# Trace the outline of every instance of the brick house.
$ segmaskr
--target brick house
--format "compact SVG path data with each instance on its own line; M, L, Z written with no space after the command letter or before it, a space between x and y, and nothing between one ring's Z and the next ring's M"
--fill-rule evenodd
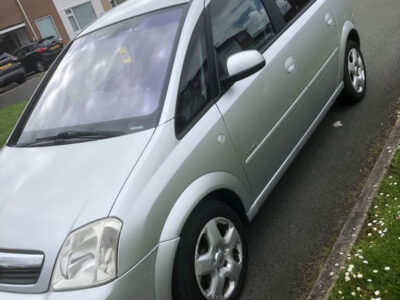
M12 53L15 49L34 41L49 36L55 36L63 40L67 44L70 39L68 34L62 21L52 0L0 0L0 52L8 52Z
M66 29L68 34L71 39L75 36L84 28L93 21L102 15L107 11L120 4L128 0L53 0L54 3L57 10Z

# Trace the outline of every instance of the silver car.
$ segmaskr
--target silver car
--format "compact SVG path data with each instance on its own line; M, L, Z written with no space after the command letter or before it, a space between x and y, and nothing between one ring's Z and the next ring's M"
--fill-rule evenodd
M339 95L346 103L356 103L364 97L366 90L366 71L349 1L320 0L136 0L126 2L87 27L64 49L35 92L0 156L0 300L125 299L237 299L244 285L248 260L244 224L252 220L272 189Z

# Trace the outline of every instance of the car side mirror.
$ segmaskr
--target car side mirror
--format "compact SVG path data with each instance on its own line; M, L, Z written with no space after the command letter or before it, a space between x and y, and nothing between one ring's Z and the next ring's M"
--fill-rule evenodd
M266 64L265 58L259 51L255 50L247 50L232 55L228 57L227 63L228 77L222 78L221 83L226 86L231 85L236 82L246 78L254 74L262 69Z

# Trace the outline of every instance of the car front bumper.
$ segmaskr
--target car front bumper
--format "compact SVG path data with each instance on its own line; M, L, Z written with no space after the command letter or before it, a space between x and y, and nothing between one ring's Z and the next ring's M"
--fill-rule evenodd
M17 81L25 77L25 71L23 67L21 67L14 70L8 72L4 74L0 75L0 87L3 86L4 86Z
M57 292L53 291L49 291L45 293L36 294L28 293L18 293L0 292L0 300L69 300L73 299L96 300L120 300L129 299L148 300L155 299L154 273L158 247L157 247L135 266L115 280L107 284L91 288L68 291L63 291Z

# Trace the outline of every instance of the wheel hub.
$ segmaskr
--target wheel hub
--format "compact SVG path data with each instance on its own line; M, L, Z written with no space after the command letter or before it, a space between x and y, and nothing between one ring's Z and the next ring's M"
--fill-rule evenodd
M220 250L216 253L215 258L215 267L218 269L222 268L223 267L224 267L226 260L225 253L222 251Z

